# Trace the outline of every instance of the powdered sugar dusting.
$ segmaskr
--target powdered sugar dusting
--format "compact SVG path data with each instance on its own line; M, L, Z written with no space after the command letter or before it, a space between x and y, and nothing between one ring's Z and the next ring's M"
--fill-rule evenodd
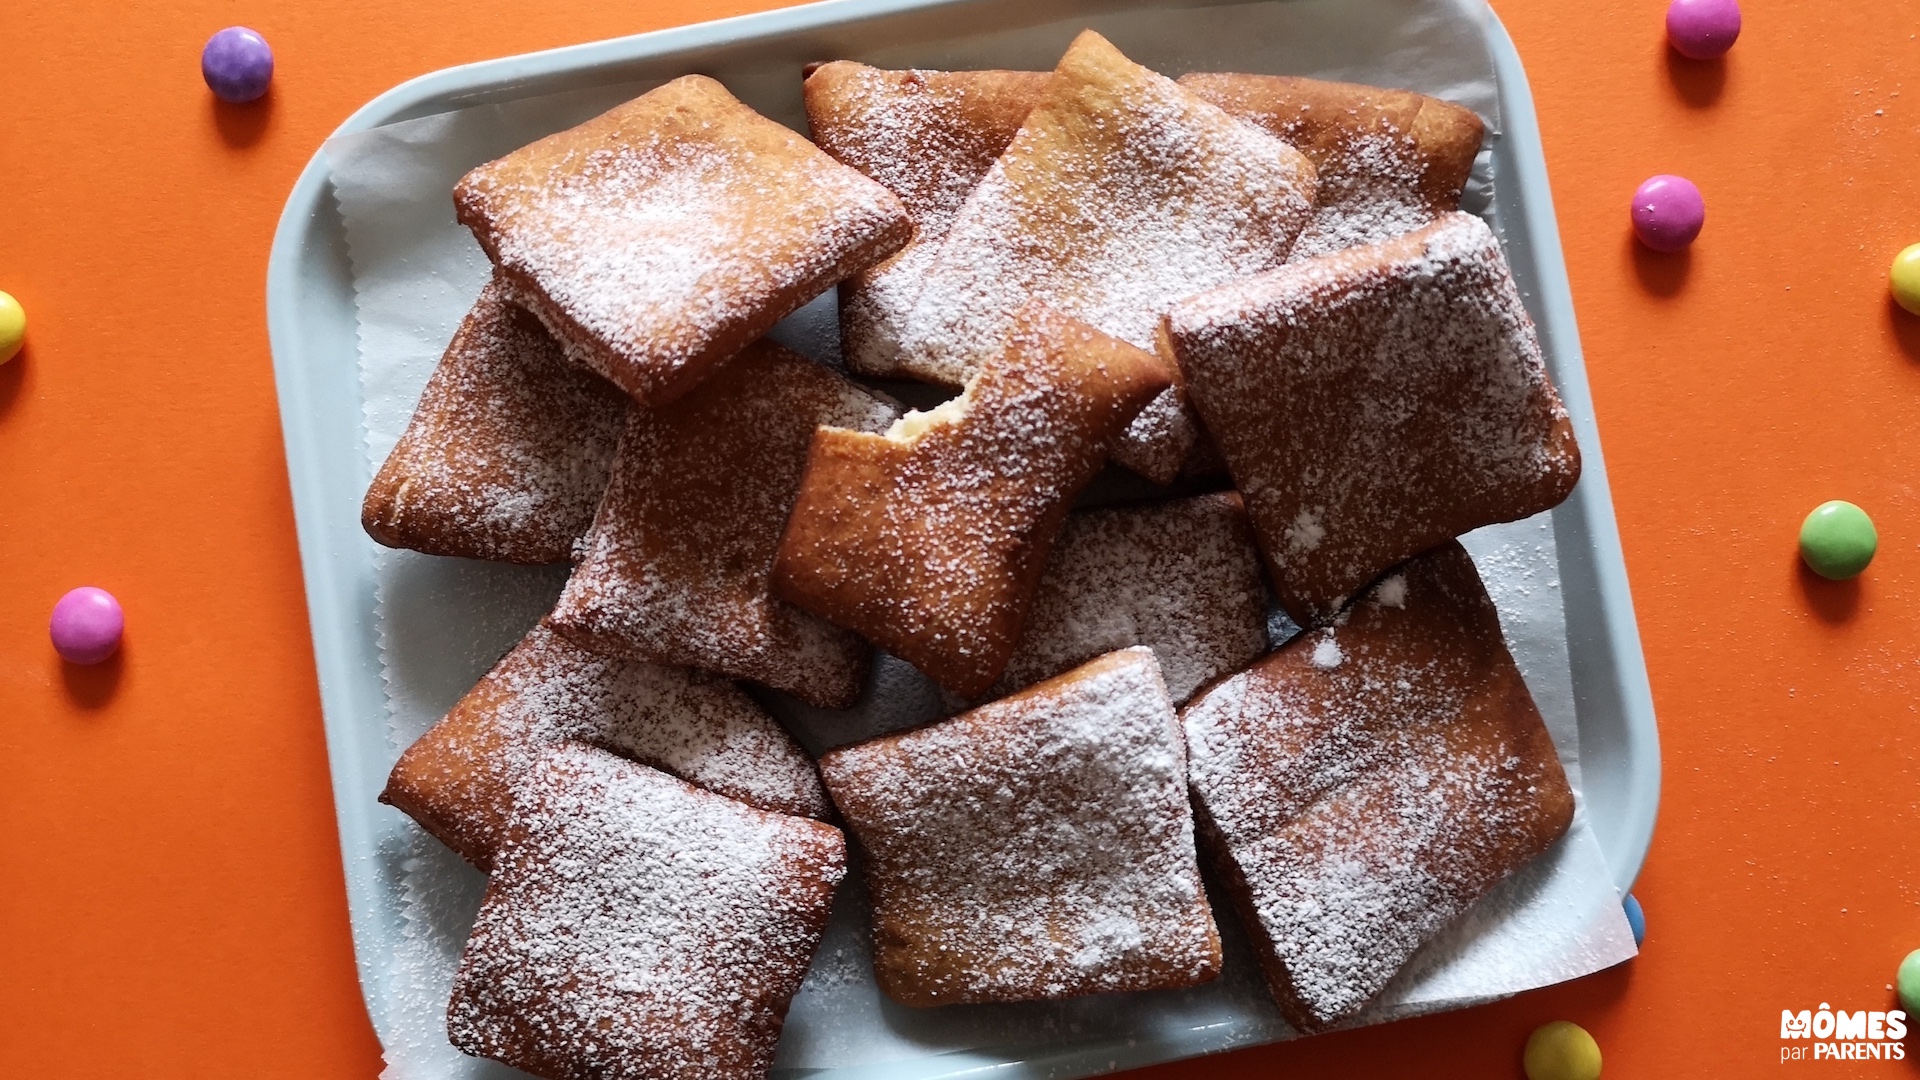
M1375 601L1385 607L1398 609L1405 606L1407 585L1405 575L1395 574L1384 579L1377 587L1374 596Z
M1052 553L1019 645L992 694L998 697L1116 649L1142 644L1153 649L1172 699L1179 704L1205 684L1245 665L1266 650L1266 597L1259 557L1237 495L1217 494L1165 503L1090 510L1073 514Z
M911 232L902 206L887 190L822 154L804 139L747 109L711 79L688 75L574 129L550 137L469 173L455 193L462 217L508 276L516 299L535 312L576 357L645 402L667 402L704 376L709 368L841 278L897 248Z
M1338 168L1321 167L1318 172L1322 185L1311 222L1302 233L1291 255L1295 261L1338 250L1382 240L1422 227L1437 218L1437 212L1414 187L1419 177L1415 155L1418 147L1410 136L1383 125L1380 129L1358 133L1345 148Z
M1020 305L1035 298L1141 348L1152 349L1159 318L1175 300L1279 265L1307 220L1314 191L1313 167L1288 145L1179 89L1172 81L1129 62L1096 34L1086 33L1064 56L1044 96L1008 149L975 188L953 222L907 324L901 361L945 382L962 383L998 345Z
M575 746L556 750L536 767L515 799L511 828L462 959L448 1014L448 1034L458 1048L549 1076L604 1077L610 1080L757 1080L766 1074L788 1003L800 984L827 917L833 888L845 874L845 845L837 829L818 823L754 810L592 748Z
M867 856L866 875L874 909L877 973L891 996L917 1004L1016 1000L1192 984L1215 975L1220 951L1196 865L1180 735L1151 651L1137 648L1113 653L1055 681L929 727L832 752L821 763L829 787Z
M1428 224L1458 207L1483 135L1483 124L1471 111L1448 102L1405 91L1292 77L1195 73L1180 78L1182 87L1298 147L1315 165L1318 186L1312 220L1296 242L1290 258L1297 261L1349 247L1381 241Z
M829 809L811 761L776 722L733 684L707 673L597 655L573 645L538 626L439 722L403 755L388 783L387 797L483 869L492 861L515 785L544 753L563 741L593 742L698 785L767 810L824 818Z
M1301 622L1325 620L1335 603L1418 551L1482 525L1521 518L1559 503L1579 475L1579 454L1565 410L1548 380L1537 338L1492 231L1476 217L1457 213L1401 238L1304 262L1181 302L1169 318L1169 335L1193 398L1242 491L1285 606Z
M1229 868L1237 902L1272 946L1262 962L1288 1020L1311 1031L1346 1019L1372 999L1419 948L1501 879L1545 849L1572 821L1572 798L1543 724L1501 639L1498 618L1464 550L1450 543L1397 574L1401 606L1386 606L1378 590L1360 600L1343 629L1309 633L1196 699L1182 714L1190 752L1189 775L1210 846Z
M377 541L434 554L533 564L566 561L577 538L586 530L605 484L626 405L626 398L603 380L568 363L558 346L531 315L507 303L497 280L484 289L431 376L407 428L374 479L362 508L363 522Z
M1311 509L1302 509L1295 517L1285 533L1286 547L1291 552L1308 552L1317 548L1326 535L1326 530L1321 521L1318 511Z
M1331 670L1339 667L1344 658L1338 643L1335 638L1332 631L1319 631L1310 660L1314 667L1321 670Z
M1171 81L1128 62L1099 39L1083 37L1061 62L1050 89L1006 152L976 187L954 222L910 322L905 351L944 373L944 381L963 383L1005 335L1016 309L1032 297L1142 348L1152 348L1159 315L1175 300L1277 266L1305 221L1313 192L1312 167L1292 148L1178 89ZM1094 103L1112 95L1119 106L1102 109Z
M900 333L940 243L966 197L1013 138L1048 77L1046 73L1006 71L887 71L841 60L824 66L809 76L805 88L810 128L821 149L898 194L915 226L914 238L895 255L841 283L842 351L851 369L867 375L928 375L897 363Z
M557 629L595 648L666 662L704 667L782 689L822 706L846 706L858 692L867 649L851 635L772 596L770 573L783 528L800 487L810 440L819 424L869 431L885 429L896 410L825 368L767 342L759 342L682 401L661 410L634 410L612 476L579 566L550 619Z

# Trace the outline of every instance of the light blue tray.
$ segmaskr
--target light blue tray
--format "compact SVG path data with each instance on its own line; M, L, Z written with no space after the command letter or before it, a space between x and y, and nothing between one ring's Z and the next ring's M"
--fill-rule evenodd
M364 995L375 1018L390 975L382 966L401 930L387 865L374 855L400 822L375 803L390 764L379 652L374 633L373 549L358 525L359 504L369 478L361 441L355 310L345 238L330 196L327 163L317 154L297 181L276 232L268 273L269 327L322 701L353 933ZM1654 715L1528 85L1512 41L1491 16L1486 31L1498 74L1502 134L1492 145L1497 183L1493 214L1583 450L1584 473L1571 499L1554 512L1580 735L1584 795L1591 823L1622 891L1631 886L1645 857L1656 815L1660 770ZM898 40L927 41L1114 10L1119 4L1081 0L831 0L821 3L441 71L403 84L363 107L340 128L342 134L473 105L762 62L789 71L796 62L854 54ZM944 1056L834 1073L835 1078L1076 1077L1212 1052L1237 1043L1231 1031L1202 1027L1148 1040Z

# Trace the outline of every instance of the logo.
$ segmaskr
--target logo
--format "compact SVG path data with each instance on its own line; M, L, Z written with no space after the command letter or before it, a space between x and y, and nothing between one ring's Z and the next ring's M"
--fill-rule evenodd
M1846 1061L1903 1060L1905 1056L1904 1038L1907 1034L1907 1014L1903 1011L1860 1011L1834 1010L1823 1001L1817 1010L1782 1010L1780 1022L1781 1062L1802 1061Z

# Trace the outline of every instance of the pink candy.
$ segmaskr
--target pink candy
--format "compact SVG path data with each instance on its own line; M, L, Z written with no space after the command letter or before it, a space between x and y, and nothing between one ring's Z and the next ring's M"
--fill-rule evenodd
M64 595L54 606L49 627L53 645L62 658L74 664L89 665L105 661L119 648L124 628L124 615L119 602L105 590L89 586L77 588Z
M1639 241L1655 251L1674 252L1688 247L1701 231L1705 216L1704 200L1698 188L1691 182L1679 176L1661 174L1648 179L1635 191L1631 207L1632 226Z
M1669 42L1676 51L1690 59L1707 60L1720 58L1731 48L1740 33L1742 22L1741 11L1736 0L1673 0L1667 12L1666 23Z

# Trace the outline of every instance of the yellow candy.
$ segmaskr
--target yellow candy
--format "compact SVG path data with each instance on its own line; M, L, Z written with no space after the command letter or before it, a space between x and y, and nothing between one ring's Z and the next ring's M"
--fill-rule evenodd
M1598 1080L1601 1074L1601 1053L1595 1040L1584 1028L1567 1021L1553 1021L1536 1029L1529 1038L1524 1053L1524 1069L1529 1080Z
M26 327L26 316L23 308L12 296L0 291L0 365L10 361L20 350L23 345Z
M1894 260L1889 273L1890 289L1896 301L1909 312L1920 316L1920 244L1914 244L1901 251Z

